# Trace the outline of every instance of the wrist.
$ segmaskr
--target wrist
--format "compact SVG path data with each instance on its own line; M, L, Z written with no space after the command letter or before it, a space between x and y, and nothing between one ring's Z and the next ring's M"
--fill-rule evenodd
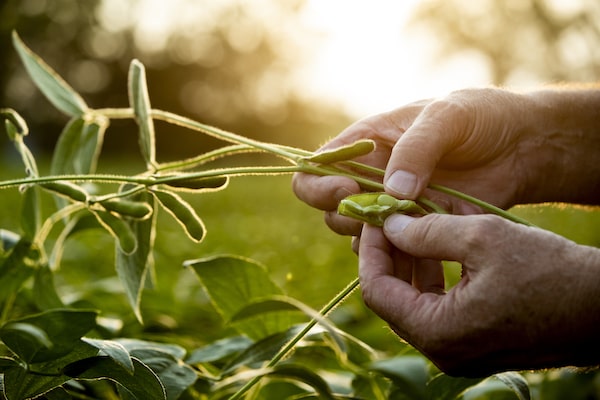
M600 86L584 88L564 88L536 91L526 95L531 107L529 127L522 142L520 150L529 161L527 166L528 176L523 196L526 202L556 201L589 204L600 204L600 165L597 160L600 149Z

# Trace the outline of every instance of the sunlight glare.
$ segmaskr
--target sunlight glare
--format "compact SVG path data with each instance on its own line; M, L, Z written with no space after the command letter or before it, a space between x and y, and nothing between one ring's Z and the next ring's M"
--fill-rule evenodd
M331 99L340 103L352 114L360 116L386 111L412 101L444 95L452 90L470 86L488 85L490 79L484 59L473 52L466 52L441 65L434 64L432 53L434 39L421 32L410 32L403 26L419 0L413 0L393 2L382 0L349 2L342 0L330 0L326 2L309 0L303 11L304 22L321 33L320 42L315 44L314 54L297 78L300 84L309 90L312 96Z

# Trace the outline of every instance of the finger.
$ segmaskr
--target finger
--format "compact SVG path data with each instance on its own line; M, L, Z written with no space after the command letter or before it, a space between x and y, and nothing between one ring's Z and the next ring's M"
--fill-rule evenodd
M412 279L413 286L422 292L430 292L438 294L445 294L445 285L443 269L441 262L437 260L427 259L418 259L415 263L413 270Z
M457 106L453 103L448 101L437 101L426 106L414 122L398 140L393 148L386 170L384 181L386 190L397 197L415 199L426 187L437 164L446 153L459 146L467 129L460 124L467 119L460 118L464 112L463 108Z
M393 248L380 229L369 225L365 225L360 239L359 256L359 275L363 300L373 311L386 321L393 321L397 319L400 309L405 307L410 310L410 305L415 302L419 294L418 290L409 283L396 276L397 271L394 265L394 261L390 255Z
M355 219L348 217L343 216L338 214L337 211L329 211L325 213L325 221L328 227L335 232L341 235L354 236L359 236L362 229L363 223Z
M342 199L352 194L360 193L360 187L353 179L337 176L320 176L303 173L298 173L293 176L292 183L293 190L298 198L313 207L323 210L335 210Z
M494 255L499 243L504 242L514 234L511 230L527 228L510 222L494 215L474 215L462 216L443 214L430 214L420 218L416 218L400 214L395 214L386 219L383 230L387 239L396 247L418 258L455 261L462 263L464 267L469 268L480 265L486 265L485 259Z

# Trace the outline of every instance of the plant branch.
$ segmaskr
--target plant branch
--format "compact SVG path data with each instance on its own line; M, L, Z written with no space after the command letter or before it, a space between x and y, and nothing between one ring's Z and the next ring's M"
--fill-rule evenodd
M287 355L294 347L318 322L318 318L313 318L307 323L303 329L299 332L284 346L276 353L266 366L265 368L269 368L273 367ZM339 293L326 304L319 312L320 317L325 317L334 309L345 301L359 285L359 279L355 278ZM234 400L241 399L241 397L257 383L261 380L261 376L256 376L250 380L232 396L229 400Z

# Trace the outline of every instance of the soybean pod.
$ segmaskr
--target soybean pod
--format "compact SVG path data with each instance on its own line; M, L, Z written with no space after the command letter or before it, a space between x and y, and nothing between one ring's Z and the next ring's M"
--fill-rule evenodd
M350 144L336 148L322 151L310 156L303 158L307 161L323 164L329 164L337 162L349 160L372 152L375 148L375 141L368 139L361 139Z
M68 181L53 181L51 182L41 183L40 186L45 189L72 200L85 203L88 199L88 193L80 186Z
M203 222L189 203L188 203L175 193L159 190L151 190L165 210L170 213L183 228L190 238L197 242L204 240L205 228Z
M138 201L134 201L123 199L116 198L101 201L98 203L107 210L115 212L121 215L138 219L144 219L148 217L152 214L152 207L147 203Z
M120 249L127 255L132 254L137 248L137 240L133 231L127 222L118 216L109 212L100 210L92 210L93 213L99 222L111 235L117 239Z

